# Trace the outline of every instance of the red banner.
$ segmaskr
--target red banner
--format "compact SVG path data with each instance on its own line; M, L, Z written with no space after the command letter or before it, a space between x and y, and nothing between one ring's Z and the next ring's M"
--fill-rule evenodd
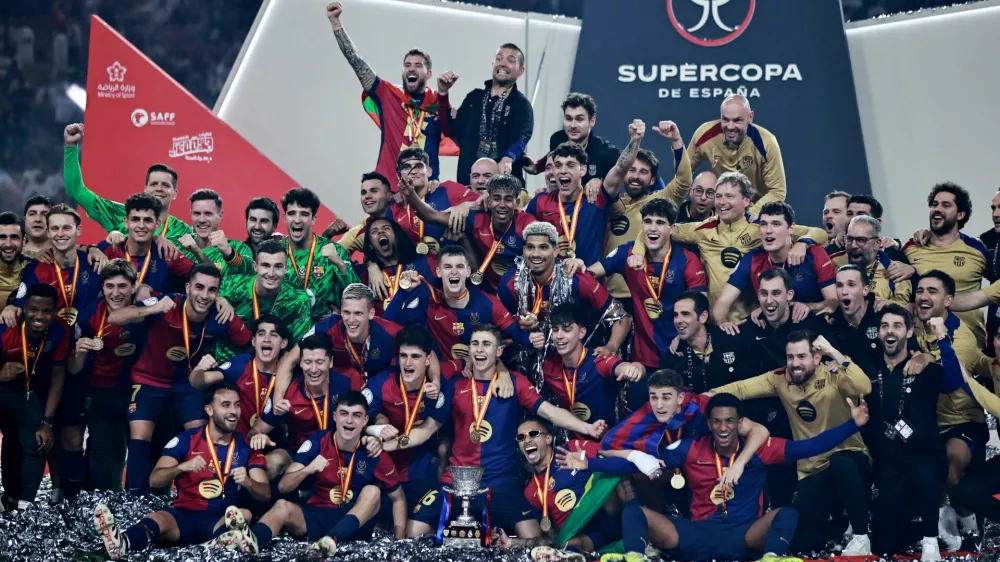
M222 196L225 210L221 227L231 239L242 240L246 238L244 211L246 204L254 197L261 195L269 197L279 204L283 193L298 184L100 18L93 16L91 22L85 127L82 161L85 184L104 198L120 201L143 189L146 169L155 162L167 164L178 171L178 197L171 207L172 214L190 223L188 196L197 189L212 188ZM89 242L104 238L103 229L87 218L84 239ZM319 210L316 231L321 232L336 216L324 206Z

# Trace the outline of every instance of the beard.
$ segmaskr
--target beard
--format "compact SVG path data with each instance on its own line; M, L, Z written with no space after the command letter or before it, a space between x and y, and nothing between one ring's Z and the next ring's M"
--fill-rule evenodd
M929 227L933 234L940 236L947 234L954 228L957 223L957 219L949 219L945 218L941 223L939 227L935 228L933 224Z

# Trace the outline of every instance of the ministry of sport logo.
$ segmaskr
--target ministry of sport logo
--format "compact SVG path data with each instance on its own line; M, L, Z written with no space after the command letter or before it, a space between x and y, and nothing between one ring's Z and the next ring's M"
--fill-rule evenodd
M669 18L676 31L687 41L702 47L715 47L728 44L741 35L747 28L753 16L756 0L666 0L666 6Z

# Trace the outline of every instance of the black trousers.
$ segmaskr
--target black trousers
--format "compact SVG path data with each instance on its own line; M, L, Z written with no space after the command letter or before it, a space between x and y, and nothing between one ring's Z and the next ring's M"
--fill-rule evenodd
M791 546L791 552L804 553L821 550L829 539L827 521L831 514L837 514L843 509L847 511L848 518L855 534L868 533L868 510L871 468L868 457L862 451L839 451L830 456L830 465L820 472L798 481L798 489L793 505L799 512L798 525Z
M873 553L889 555L904 554L911 541L910 522L915 515L921 518L919 529L921 537L936 537L938 533L938 510L945 487L947 471L947 461L944 449L919 453L913 459L886 459L880 461L876 468L875 483L879 493L874 503L872 526Z
M1000 501L993 496L1000 493L1000 456L996 456L984 463L973 463L959 482L952 490L950 495L953 506L968 509L981 518L991 519L996 522L1000 522Z
M24 388L9 384L0 384L0 414L3 418L2 426L11 433L5 435L4 448L11 447L3 461L15 463L20 459L20 470L15 472L16 482L4 478L4 483L10 487L7 491L8 500L19 500L33 502L44 473L45 465L45 458L39 451L35 433L41 424L43 413L42 396L37 392L33 392L26 398Z
M96 490L107 490L118 491L122 490L122 478L125 465L129 428L127 414L130 397L130 387L120 388L90 388L86 412L86 421L89 431L89 437L87 443L87 460L90 488Z

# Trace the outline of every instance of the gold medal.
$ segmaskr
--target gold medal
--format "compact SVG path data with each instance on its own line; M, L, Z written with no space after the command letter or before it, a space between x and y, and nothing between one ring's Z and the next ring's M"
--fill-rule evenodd
M427 255L429 252L429 247L427 243L420 241L416 246L416 252L421 255Z
M569 249L568 251L567 249L567 257L571 259L576 257L575 251L573 249Z
M78 309L74 307L66 307L58 311L59 318L60 316L65 322L71 326L75 326L79 313Z
M400 374L399 381L399 387L402 397L404 409L404 429L403 434L398 437L398 441L400 448L406 448L409 444L410 440L408 436L414 426L420 410L420 406L423 400L424 392L426 381L426 377L421 381L418 394L411 410L409 403L409 396L402 374Z
M683 475L679 473L675 473L670 480L670 483L673 488L679 490L683 488L685 484L685 479Z
M534 313L525 313L527 314L523 315L523 319L528 323L533 324L538 322L538 318L536 314Z
M99 351L103 349L104 347L104 343L102 338L97 337L93 339L93 350L95 351Z
M413 287L413 283L409 277L401 277L398 285L400 289L405 290L409 290Z
M473 443L477 444L481 442L481 435L476 428L474 424L470 428L470 439Z
M398 442L399 446L401 449L409 447L408 446L410 441L408 436L406 435L400 435L398 438Z
M477 271L473 273L470 277L471 282L475 285L481 285L483 281L483 274Z
M541 519L540 523L540 527L542 531L547 533L551 530L552 526L551 519L546 516Z
M643 306L651 320L656 320L662 315L662 306L657 298L648 298L643 301Z

